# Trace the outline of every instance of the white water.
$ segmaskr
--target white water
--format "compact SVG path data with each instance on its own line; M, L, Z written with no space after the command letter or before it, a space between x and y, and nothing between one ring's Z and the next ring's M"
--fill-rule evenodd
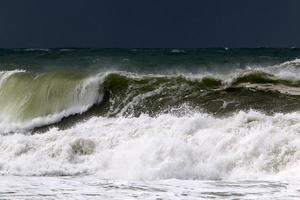
M12 135L0 136L0 192L0 199L22 199L26 198L35 199L162 199L206 199L210 198L225 199L298 199L300 195L299 171L300 167L300 112L270 116L255 111L241 112L226 118L216 118L206 114L200 113L178 117L170 115L164 115L154 118L145 115L137 118L111 118L95 117L66 130L58 130L54 128L43 134L27 135L16 133ZM61 177L69 174L69 177Z
M267 200L271 199L282 200L298 200L300 196L299 188L300 182L258 181L210 181L188 180L181 180L175 179L151 181L134 181L112 180L100 180L94 177L89 176L85 177L10 177L0 178L0 199L15 199L19 200L28 199L32 200L43 199L68 199L72 200L76 199L89 200L93 200L97 199L106 200L110 199L117 200L131 200L136 199L145 200L157 200L161 199L168 200L223 199Z
M53 176L88 174L104 179L145 180L168 179L172 178L183 179L212 180L220 179L225 180L283 180L299 178L300 156L300 116L298 112L287 114L277 114L273 116L268 116L258 112L251 111L246 113L242 111L230 117L222 119L199 113L189 116L179 117L168 115L161 115L156 118L145 116L137 118L111 118L95 117L85 122L79 123L75 127L65 130L58 130L54 128L43 134L28 135L20 134L1 136L0 145L0 173L4 175L55 175Z
M145 115L135 118L115 117L117 118L94 117L65 130L51 129L45 133L32 135L25 131L41 125L52 123L72 114L84 112L91 106L102 99L101 93L97 93L106 74L98 74L81 82L74 91L74 103L60 112L37 118L25 123L17 122L4 123L0 121L0 133L12 132L6 135L0 135L0 199L137 199L246 199L300 199L300 112L283 114L279 113L271 116L255 111L235 113L231 116L219 118L203 113L188 114L180 117L168 114L163 114L156 117L150 117ZM280 65L258 70L265 71L283 79L291 79L299 81L297 60ZM23 71L0 72L0 86L9 77L15 73L23 73ZM219 75L224 82L229 82L247 71L233 73L227 76ZM292 88L272 88L285 91ZM138 78L137 74L124 74ZM298 90L293 91L293 95L299 95Z

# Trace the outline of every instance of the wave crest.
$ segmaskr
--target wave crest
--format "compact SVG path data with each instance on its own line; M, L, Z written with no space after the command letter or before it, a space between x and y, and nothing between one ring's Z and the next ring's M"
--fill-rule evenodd
M20 128L27 128L44 125L58 121L67 116L77 113L82 113L89 109L93 105L101 101L103 97L102 84L102 76L86 77L82 74L57 73L35 74L22 71L14 71L12 72L6 72L2 74L0 82L0 127L3 132L8 132Z
M144 113L154 116L158 114L171 112L175 110L182 112L182 106L192 110L200 110L217 115L221 115L243 110L255 109L267 112L288 112L300 109L300 80L283 79L274 74L260 70L247 70L240 72L235 72L228 75L214 74L188 76L183 74L179 75L145 75L122 72L109 72L92 75L76 72L56 72L37 74L24 71L13 71L1 72L0 77L0 126L1 134L22 129L31 129L58 122L67 117L72 119L62 122L62 126L68 121L74 121L73 123L92 116L138 116Z

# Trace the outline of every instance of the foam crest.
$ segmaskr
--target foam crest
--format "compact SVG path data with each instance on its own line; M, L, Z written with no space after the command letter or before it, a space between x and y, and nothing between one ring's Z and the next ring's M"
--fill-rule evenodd
M293 60L284 62L280 64L263 68L259 68L259 70L263 71L272 75L276 76L277 78L299 82L300 81L299 76L300 78L300 58L299 60L298 58Z

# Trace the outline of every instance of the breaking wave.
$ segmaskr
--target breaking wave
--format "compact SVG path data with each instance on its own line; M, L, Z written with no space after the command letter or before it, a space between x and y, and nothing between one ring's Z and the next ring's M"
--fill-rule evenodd
M108 71L81 70L80 66L69 71L55 71L50 67L39 70L28 66L31 70L0 71L0 175L56 176L91 175L104 179L149 180L177 178L182 179L217 180L240 179L244 180L289 179L299 179L300 155L300 60L297 59L268 67L256 66L223 68L219 70L209 70L191 74L180 72L150 74L142 67L141 72L115 71L108 67ZM182 51L174 49L168 51L156 62L163 63L171 57L175 59L188 58L196 55L187 50ZM51 55L61 55L62 51L52 50L48 52L28 52L51 65ZM138 58L143 61L145 54L149 60L158 53L141 51ZM219 59L223 59L232 50L221 50ZM77 55L75 50L70 53L72 60ZM135 52L129 52L130 58L134 60ZM87 61L81 57L73 63ZM84 55L94 55L92 51ZM123 64L130 63L125 59ZM206 59L211 62L211 56Z
M81 72L59 72L35 73L22 70L6 71L0 72L0 130L2 134L17 131L28 130L57 123L62 127L69 123L73 124L93 116L113 117L120 116L130 116L137 117L143 114L155 116L165 113L179 114L197 110L219 116L227 115L242 110L246 111L252 109L269 114L280 112L285 113L300 110L300 92L299 65L299 61L295 60L267 68L250 68L243 70L237 70L226 74L215 74L211 73L197 74L158 74L154 75L123 72L118 71L98 73L93 75Z
M92 105L101 101L103 96L101 90L101 77L85 77L83 74L55 73L35 74L20 70L14 70L16 71L0 72L0 127L2 132L8 132L23 128L31 128L36 126L40 126L58 121L67 116L77 113L82 113L88 110Z

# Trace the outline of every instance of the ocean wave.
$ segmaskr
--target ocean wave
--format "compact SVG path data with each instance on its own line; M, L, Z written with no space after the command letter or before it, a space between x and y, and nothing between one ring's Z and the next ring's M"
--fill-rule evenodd
M51 49L41 48L22 48L20 49L14 49L14 51L26 51L30 52L33 51L37 51L46 52L51 51Z
M186 52L182 49L173 49L172 48L171 53L176 54L183 54Z
M25 71L15 70L16 71L1 72L0 77L0 129L2 133L5 133L21 129L29 129L58 121L67 116L77 113L82 113L89 109L92 105L101 101L103 96L102 87L102 77L98 76L86 77L82 74L54 73L37 74L29 73Z
M61 72L35 73L18 70L0 72L0 133L4 134L22 129L26 130L49 125L58 122L67 117L83 119L93 116L138 116L142 114L148 114L152 116L177 110L182 111L181 107L188 107L188 110L201 110L214 114L226 114L242 110L256 109L266 112L288 112L300 110L300 84L299 80L284 79L261 70L248 70L240 71L225 75L217 74L207 74L189 75L185 74L171 75L140 74L116 71L112 72L97 73L93 75L79 72Z
M132 118L120 117L109 118L105 117L94 117L84 122L78 123L73 127L65 130L53 128L43 134L29 135L18 134L1 136L0 145L0 174L7 175L34 175L38 176L47 175L55 176L68 175L83 175L87 174L96 176L102 179L147 180L176 178L180 179L231 180L280 179L284 176L284 180L299 178L300 152L300 113L296 112L285 114L268 115L255 111L244 112L244 110L226 117L216 117L203 113L190 114L180 117L168 114L162 114L156 117L151 117L147 115Z
M248 67L247 69L251 71L252 70L258 70L272 75L278 78L278 79L282 79L291 81L295 81L299 83L300 71L300 59L296 59L284 62L279 64L266 67Z

